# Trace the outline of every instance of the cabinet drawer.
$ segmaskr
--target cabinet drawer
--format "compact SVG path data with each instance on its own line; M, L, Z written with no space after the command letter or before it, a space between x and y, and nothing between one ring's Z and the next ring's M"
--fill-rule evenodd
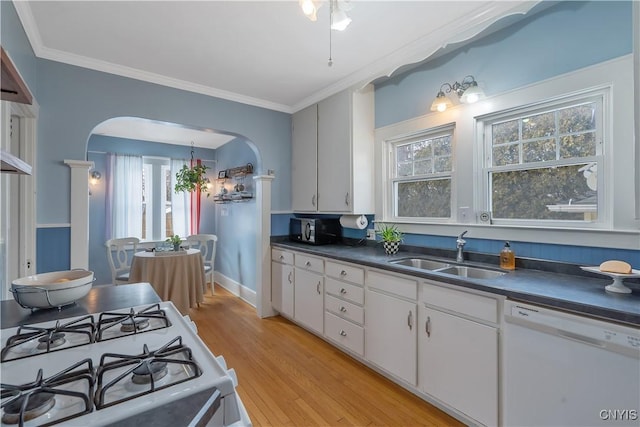
M295 266L300 268L319 273L324 273L324 266L323 259L311 256L304 255L296 253L294 259L295 257Z
M336 280L326 276L325 281L325 289L327 293L335 295L340 297L351 302L362 305L364 304L364 289L361 287Z
M334 278L357 284L362 285L364 284L364 269L359 267L338 263L330 261L327 261L325 267L326 275Z
M325 309L344 318L360 324L364 324L364 308L349 302L337 298L327 294L325 297Z
M435 285L427 284L424 288L422 294L422 301L427 304L463 314L463 315L494 323L498 323L498 304L496 299L447 288Z
M325 312L325 336L331 340L336 342L344 347L361 356L364 354L364 331L363 327L358 326L331 313Z
M417 281L411 279L369 270L367 274L367 285L369 288L373 288L413 300L417 300Z
M272 260L286 264L293 264L294 258L294 254L291 252L274 248L272 248Z

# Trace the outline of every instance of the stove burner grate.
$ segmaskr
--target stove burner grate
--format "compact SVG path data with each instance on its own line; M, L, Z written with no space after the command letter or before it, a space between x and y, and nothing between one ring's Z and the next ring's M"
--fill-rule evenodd
M96 337L96 341L104 341L122 336L164 328L171 326L169 319L164 311L160 309L160 304L154 304L137 312L132 308L127 312L105 312L100 314L97 327ZM120 333L114 331L118 325Z
M106 353L101 356L100 364L97 370L97 388L95 396L95 405L98 410L154 392L202 376L202 370L193 358L192 352L190 348L182 344L182 336L177 336L162 347L154 351L150 351L147 345L143 345L143 352L138 355L129 355ZM179 367L179 375L173 376L169 375L169 369ZM133 389L129 388L128 383L139 385L148 385L148 387ZM127 393L121 392L128 389ZM171 378L164 380L166 376Z
M95 381L95 374L92 359L85 359L46 379L43 379L43 370L39 369L34 382L18 385L0 384L1 407L3 414L1 419L3 423L24 425L26 421L34 420L47 413L57 405L57 399L73 401L75 405L66 405L77 408L66 412L62 411L50 418L43 418L44 424L37 424L43 426L48 426L60 423L83 415L93 411L92 399Z
M47 352L56 351L88 344L95 342L94 336L96 328L93 316L89 315L62 324L58 320L54 327L47 328L28 325L20 326L15 334L7 339L6 344L0 353L0 361L6 361L28 357ZM25 348L34 350L32 351L24 351Z

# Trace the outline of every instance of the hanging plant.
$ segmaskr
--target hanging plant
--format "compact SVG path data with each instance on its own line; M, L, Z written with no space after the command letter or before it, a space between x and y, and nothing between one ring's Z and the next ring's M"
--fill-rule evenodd
M198 190L202 193L203 192L207 193L207 197L210 197L209 188L209 180L206 176L206 171L208 167L200 163L194 162L194 156L193 143L192 141L191 158L191 164L194 165L190 167L185 164L176 174L176 183L174 189L175 193L182 192L193 192Z

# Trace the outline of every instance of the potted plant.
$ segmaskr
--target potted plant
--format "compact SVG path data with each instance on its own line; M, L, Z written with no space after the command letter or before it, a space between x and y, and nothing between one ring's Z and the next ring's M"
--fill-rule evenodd
M192 192L198 190L201 192L206 192L208 197L210 196L209 189L209 181L206 177L206 171L208 167L202 164L195 164L191 167L189 167L185 164L176 174L176 183L174 188L175 192Z
M173 246L174 251L179 251L180 249L180 245L182 242L182 240L179 235L174 235L169 238L166 239L166 242L171 243Z
M387 224L381 223L376 230L376 234L381 237L382 242L386 253L392 255L398 252L400 242L403 240L404 234L399 230L395 224Z

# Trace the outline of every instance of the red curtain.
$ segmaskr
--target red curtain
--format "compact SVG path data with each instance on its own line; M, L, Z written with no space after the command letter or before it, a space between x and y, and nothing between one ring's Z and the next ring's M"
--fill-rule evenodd
M201 203L201 197L200 186L197 186L196 191L192 192L191 195L190 205L191 209L191 234L199 234L200 217ZM192 157L190 166L193 167L194 163L201 166L201 159L193 159Z

